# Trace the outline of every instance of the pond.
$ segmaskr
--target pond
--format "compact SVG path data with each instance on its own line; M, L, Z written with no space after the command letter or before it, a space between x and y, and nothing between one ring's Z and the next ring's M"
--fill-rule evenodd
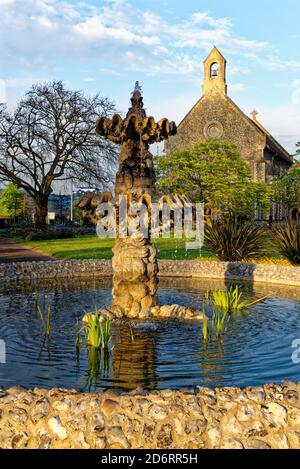
M84 345L77 351L75 344L77 319L81 319L84 312L110 304L111 298L111 279L98 280L90 279L85 281L41 282L35 285L23 284L2 286L0 293L0 338L6 342L6 364L0 364L0 384L5 387L20 385L28 388L39 387L47 388L62 387L89 390L112 388L119 390L130 390L139 387L150 389L193 387L198 385L211 387L238 386L242 387L259 385L269 382L279 382L284 379L295 381L300 381L300 365L292 362L292 342L300 337L300 308L299 293L293 289L269 287L253 288L251 284L241 284L247 298L255 298L268 294L268 298L245 312L234 314L221 340L213 340L206 345L202 341L202 322L196 321L161 320L113 324L113 348L109 353L92 355ZM208 280L182 279L161 279L159 293L160 303L188 305L201 308L203 295L208 289L224 287L222 282ZM51 338L44 338L41 322L36 309L36 290L43 304L51 307Z

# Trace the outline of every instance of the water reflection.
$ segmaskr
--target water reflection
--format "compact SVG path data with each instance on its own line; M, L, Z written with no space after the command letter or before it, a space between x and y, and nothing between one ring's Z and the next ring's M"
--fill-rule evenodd
M111 351L107 350L99 349L94 348L96 347L87 347L88 363L87 377L86 388L90 391L97 388L102 379L106 379L109 377L111 366Z
M157 384L157 378L155 369L156 355L155 337L156 327L149 327L149 323L144 323L140 324L136 322L125 322L115 329L115 333L113 338L114 346L112 353L113 357L112 364L112 381L116 384L121 384L123 389L133 389L140 386L142 382L145 388L151 389L155 389Z

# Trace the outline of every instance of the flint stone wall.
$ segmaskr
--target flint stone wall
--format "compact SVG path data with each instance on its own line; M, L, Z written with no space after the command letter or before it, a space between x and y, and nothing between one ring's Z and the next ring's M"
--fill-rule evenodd
M247 281L268 283L273 284L283 284L293 286L300 286L300 267L286 266L271 264L233 263L211 261L187 261L159 260L159 277L186 277L220 279L238 279ZM108 277L112 276L112 266L110 260L56 260L51 262L47 261L33 262L0 263L0 281L13 280L24 280L66 278L103 277Z
M80 393L75 390L53 389L49 391L35 388L29 391L16 387L0 391L0 448L90 448L107 449L118 448L124 449L137 448L224 448L241 449L300 448L300 384L287 382L280 385L266 385L262 387L242 389L232 388L209 389L199 387L191 391L187 390L175 391L165 390L148 392L136 391L119 395L109 391L102 393Z

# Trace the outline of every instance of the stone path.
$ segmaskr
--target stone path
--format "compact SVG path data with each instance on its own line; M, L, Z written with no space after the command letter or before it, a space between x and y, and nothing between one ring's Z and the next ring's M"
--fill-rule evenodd
M0 263L24 262L27 261L50 261L54 260L54 258L44 254L35 251L31 249L7 240L0 240Z

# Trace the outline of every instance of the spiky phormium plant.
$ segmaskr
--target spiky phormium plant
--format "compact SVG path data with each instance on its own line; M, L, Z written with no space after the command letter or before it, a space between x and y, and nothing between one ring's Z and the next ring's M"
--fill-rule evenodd
M274 227L273 230L274 236L279 248L279 252L293 264L298 266L300 263L300 227L295 221L290 218L286 218L284 224L281 226Z
M229 217L217 221L213 221L210 225L206 225L205 238L206 246L217 255L219 259L223 261L236 262L251 258L251 259L260 257L264 251L264 241L262 236L264 232L263 228L255 225L252 221L242 221L235 217Z

